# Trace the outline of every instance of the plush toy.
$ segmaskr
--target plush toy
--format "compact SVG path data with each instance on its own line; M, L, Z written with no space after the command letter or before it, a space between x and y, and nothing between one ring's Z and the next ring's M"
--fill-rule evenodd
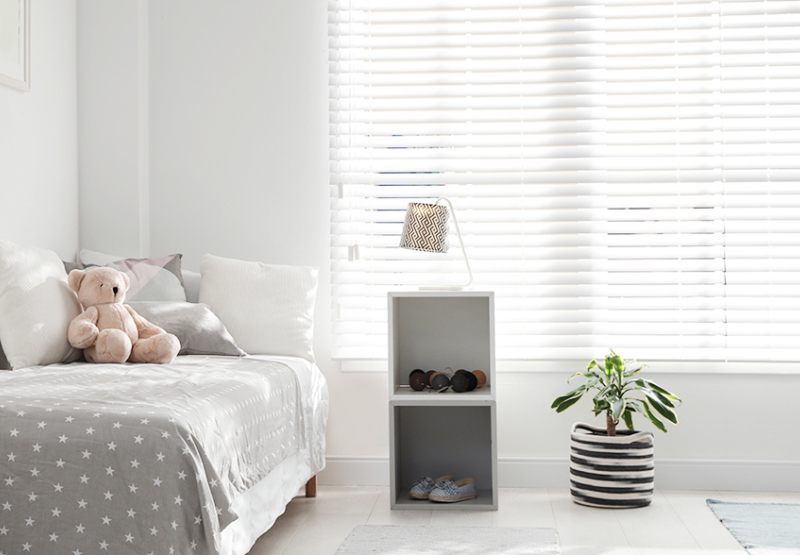
M120 363L128 361L136 363L168 363L174 360L181 348L177 337L154 325L140 316L129 306L124 304L125 294L130 286L130 278L124 273L110 267L100 267L87 270L71 270L67 281L76 294L85 311L73 319L68 330L68 340L73 347L83 349L87 361L99 363Z

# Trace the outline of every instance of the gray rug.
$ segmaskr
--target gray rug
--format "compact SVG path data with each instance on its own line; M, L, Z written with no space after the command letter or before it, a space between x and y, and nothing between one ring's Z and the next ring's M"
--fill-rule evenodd
M752 555L800 555L800 504L750 503L732 503L708 499L707 504L719 519L746 550Z
M357 526L336 551L336 555L367 555L380 554L405 555L557 555L559 551L556 530L541 528L446 527L422 526L368 526Z

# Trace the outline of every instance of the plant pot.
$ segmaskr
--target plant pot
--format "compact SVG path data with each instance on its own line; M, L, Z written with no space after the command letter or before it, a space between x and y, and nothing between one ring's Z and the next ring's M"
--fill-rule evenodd
M570 480L571 494L574 502L586 506L617 509L643 507L651 503L654 486L653 433L617 429L617 436L608 437L605 429L596 428L582 423L575 423L571 431Z

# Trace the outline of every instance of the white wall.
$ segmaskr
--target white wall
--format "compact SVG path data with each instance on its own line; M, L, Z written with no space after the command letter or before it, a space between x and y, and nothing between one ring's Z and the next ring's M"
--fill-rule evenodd
M146 4L135 0L116 0L112 1L78 1L78 60L80 167L80 244L84 248L133 256L146 254L149 225L146 220L148 208L145 195L147 188L147 119L146 36L140 37L140 29L146 30Z
M127 51L133 36L139 37L137 63L126 61L124 75L109 90L119 89L120 102L131 89L147 86L147 122L117 119L126 137L147 128L147 176L111 192L110 199L122 202L125 227L118 240L98 232L82 233L82 245L125 255L138 248L154 255L182 251L186 267L196 269L203 253L271 262L321 266L315 349L330 386L331 410L328 434L329 469L321 477L322 483L388 483L388 418L386 373L343 373L330 358L329 193L327 182L327 75L326 3L318 0L285 0L229 3L180 0L149 3L147 18L133 18L128 10L136 0L114 3L109 15L89 10L101 0L80 0L81 32L96 33L93 42L81 40L81 83L86 62L98 74L119 69L119 64L87 52L107 45ZM796 399L800 397L800 375L759 375L764 369L754 364L750 374L669 374L666 365L655 365L653 378L685 397L680 426L657 438L658 478L660 487L785 489L800 470ZM574 420L588 420L588 401L560 416L548 408L553 396L565 391L567 376L586 362L576 361L574 366L541 367L535 372L510 372L499 364L498 391L500 478L502 485L565 486L569 427ZM112 172L125 174L133 164L123 158L122 146L108 145L81 158ZM101 118L109 107L82 102L81 118ZM146 221L150 237L131 247L132 226ZM82 180L82 195L109 192L101 181ZM142 102L126 99L126 109L142 111ZM144 209L131 200L144 194L151 200ZM109 25L113 27L104 38L96 31ZM140 76L142 59L146 60L147 72ZM119 157L119 167L105 161ZM101 133L90 144L101 143Z
M325 14L318 1L237 2L233 10L230 3L186 0L150 3L150 143L151 247L155 252L182 251L188 264L196 266L203 253L284 263L326 266L328 217L327 156L327 104Z
M60 0L37 0L31 3L31 91L24 92L0 85L0 238L51 249L65 259L73 259L78 245L77 95L76 88L76 6L74 1Z

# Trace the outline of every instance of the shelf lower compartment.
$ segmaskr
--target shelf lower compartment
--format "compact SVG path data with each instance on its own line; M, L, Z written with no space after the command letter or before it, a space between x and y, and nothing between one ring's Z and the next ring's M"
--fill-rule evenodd
M456 480L472 478L479 489L479 498L451 503L422 502L431 510L497 510L497 491L495 433L496 406L494 401L487 405L471 404L462 405L423 403L401 403L393 401L390 405L390 425L393 432L390 448L391 453L390 502L393 508L417 508L420 504L408 497L409 488L422 476L436 477L450 475Z
M449 503L433 502L425 500L416 500L409 497L409 489L403 489L398 492L398 497L392 505L392 509L409 510L461 510L465 511L474 510L479 510L483 511L497 509L494 504L492 490L490 489L478 489L478 498Z

